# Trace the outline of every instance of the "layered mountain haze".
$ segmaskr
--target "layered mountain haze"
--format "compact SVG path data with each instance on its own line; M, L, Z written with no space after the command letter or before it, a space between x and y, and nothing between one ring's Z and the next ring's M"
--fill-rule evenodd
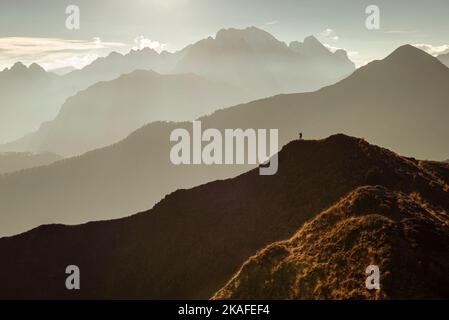
M201 115L210 113L219 108L245 101L248 95L243 90L223 83L208 80L202 77L192 74L161 75L153 71L137 70L131 73L123 75L114 80L98 83L68 99L55 119L42 125L38 131L10 144L2 145L1 150L12 151L52 152L66 156L76 155L117 142L127 136L131 132L150 122L159 121L180 121L193 120Z
M255 97L264 97L281 93L301 92L315 90L335 82L352 73L355 69L354 63L349 60L345 53L340 52L333 54L314 37L307 37L303 44L295 43L289 46L278 40L266 31L253 27L243 29L222 29L216 34L215 38L211 37L198 42L190 47L184 58L179 61L176 68L176 72L194 72L211 78L225 81L252 90Z
M449 69L431 56L411 46L403 46L384 59L361 68L345 80L312 93L281 95L225 109L201 118L203 128L216 128L220 130L228 128L279 128L279 146L298 138L299 131L307 137L322 137L338 132L363 136L373 142L384 145L402 154L427 159L447 159L448 152L446 139L449 129L446 125L449 113L446 103L449 99ZM0 234L9 235L21 232L40 224L56 222L73 224L95 220L122 217L151 207L166 194L180 188L186 188L218 179L232 177L252 167L215 165L175 166L169 161L170 147L169 134L176 128L185 128L191 131L191 123L167 123L159 122L144 126L124 140L112 146L94 151L72 159L62 161L45 168L37 168L0 178L0 212L5 212L0 223ZM15 194L21 194L21 202L16 201Z
M213 182L188 190L179 190L166 197L151 210L124 219L90 223L78 226L47 225L17 236L0 239L0 255L5 258L0 267L0 297L5 298L209 298L219 291L218 297L232 296L236 279L220 291L248 258L268 244L290 238L301 227L299 234L288 242L274 245L282 250L266 250L260 261L253 276L254 262L246 263L239 274L246 277L240 282L242 289L236 295L246 293L248 280L254 289L254 297L282 297L292 289L307 297L313 292L313 297L355 297L357 292L346 294L345 289L364 286L364 278L354 270L344 273L350 254L354 252L353 259L362 258L355 266L363 276L366 262L381 264L387 274L385 291L363 292L363 296L369 298L392 297L447 297L449 277L445 272L449 262L447 235L449 200L449 168L447 164L421 161L405 158L356 138L337 135L321 141L294 141L285 146L279 155L279 172L273 176L260 176L257 168L233 179ZM319 274L320 262L329 258L341 260L343 271L338 272L339 282L325 282L321 290L310 290L302 285L301 269L307 277L316 269L315 279L328 276L325 270ZM65 267L76 262L83 273L83 290L70 291L63 288ZM307 249L316 255L277 269L270 268L294 252L294 246ZM418 257L425 251L432 256L427 260L408 259L401 261L390 254L399 248ZM390 283L405 284L404 290L390 291ZM331 237L336 233L344 235L334 241ZM315 246L326 245L325 250L315 250ZM408 288L423 288L423 291L409 291ZM382 187L356 188L375 184ZM374 232L364 237L365 229ZM373 236L381 235L374 244ZM400 239L399 243L391 244L396 238ZM270 260L262 258L274 254ZM265 282L272 275L272 282Z
M56 223L77 224L93 220L102 220L122 217L150 208L168 193L180 188L188 188L213 180L227 178L246 171L253 167L245 165L180 165L173 165L170 160L170 149L173 144L169 140L170 133L177 127L192 131L192 123L175 123L157 122L138 130L119 143L75 157L62 160L48 166L35 168L0 177L0 236L17 234L41 224ZM21 194L20 202L14 195Z
M80 91L100 81L107 81L115 79L122 75L139 69L150 70L167 73L174 68L177 62L189 47L176 53L161 52L160 54L153 50L145 47L141 50L132 50L126 55L114 52L103 58L99 58L89 65L80 70L74 70L59 76L51 72L47 72L37 64L32 64L28 67L19 62L9 69L0 72L0 93L2 97L2 103L0 107L0 143L12 141L38 129L42 123L54 119L66 99ZM32 151L27 149L19 148L20 151Z
M151 69L163 71L174 67L176 60L172 62L170 67L163 67L171 58L163 58L169 55L168 53L159 54L152 50L146 48L138 51L132 51L126 55L114 53L105 58L99 58L85 68L59 76L51 72L47 72L37 64L32 64L28 67L19 62L10 68L0 72L0 93L2 100L0 107L0 143L12 141L38 129L43 122L51 120L55 117L66 99L80 91L100 81L112 80L124 73L128 73L138 69Z
M59 100L52 108L52 113L47 114L38 106L34 109L41 114L34 126L27 130L23 130L20 138L0 147L0 151L31 152L53 152L67 156L79 154L118 141L142 125L156 120L190 120L203 114L207 114L216 109L281 93L314 90L336 82L354 71L354 65L342 51L332 53L313 37L308 37L302 45L290 48L267 32L254 27L243 29L224 29L219 31L215 38L204 39L173 53L165 51L159 53L149 48L133 50L124 55L114 52L103 58L99 58L86 67L58 77L52 88ZM115 88L124 82L122 75L130 73L136 70L151 70L163 74L173 74L173 77L160 77L160 79L180 79L174 82L190 81L185 74L192 74L192 88L181 89L175 83L171 89L168 81L143 79L141 83L128 81L123 88ZM96 92L102 81L111 81L114 92ZM151 93L162 88L165 93L155 98L146 96L143 92ZM125 110L129 104L133 105L129 115L113 111L118 109ZM145 103L149 106L136 117L136 111ZM199 78L193 79L193 73L204 78L202 93ZM38 101L49 99L49 94L39 89L43 96ZM50 123L57 110L62 106L61 113ZM142 90L125 90L132 85ZM36 132L28 134L41 124L40 129ZM106 124L97 126L97 120ZM98 120L100 113L104 118ZM27 113L27 118L34 115Z
M449 299L449 54L447 38L449 2L437 1L431 5L415 1L341 1L189 1L185 0L77 1L72 4L47 1L0 5L0 300L171 300L179 317L214 318L214 314L275 316L274 304L228 304L218 301L319 300L384 300ZM171 311L155 303L154 313ZM209 304L190 304L197 300L216 300Z

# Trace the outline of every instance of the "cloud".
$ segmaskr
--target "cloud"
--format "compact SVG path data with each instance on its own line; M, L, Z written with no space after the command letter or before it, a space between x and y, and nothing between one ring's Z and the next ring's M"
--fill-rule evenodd
M414 46L426 52L431 55L436 56L443 54L449 53L449 44L437 46L432 45L428 44L415 44L412 46Z
M324 30L319 34L322 38L323 38L334 41L338 41L340 38L335 32L333 29L328 28Z
M356 51L346 50L346 49L334 46L324 43L323 45L330 51L334 53L335 52L338 50L343 50L347 52L348 58L356 64L356 67L359 67L364 65L367 64L367 61L362 60L358 51Z
M134 39L135 47L134 45L133 50L141 50L145 48L149 48L154 50L158 52L159 53L163 51L166 46L167 45L159 42L160 41L156 41L146 38L142 35Z
M108 52L116 48L126 47L125 44L117 42L104 42L98 37L91 40L71 40L56 38L11 37L0 38L0 46L2 49L2 53L0 57L0 68L8 67L18 61L28 64L35 62L41 65L48 70L56 69L71 66L77 68L81 68L88 64L97 58L101 53Z

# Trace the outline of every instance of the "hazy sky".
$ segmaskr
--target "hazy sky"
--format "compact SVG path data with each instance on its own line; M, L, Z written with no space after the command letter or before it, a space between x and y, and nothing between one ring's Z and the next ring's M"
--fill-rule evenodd
M405 43L426 45L427 50L435 54L449 51L449 0L340 0L145 0L0 0L0 68L7 66L18 60L28 63L36 61L48 69L70 65L82 66L99 56L105 55L112 50L126 53L132 48L148 46L169 51L177 50L192 42L214 34L221 28L255 26L267 30L280 40L287 42L298 40L302 41L304 37L313 34L330 47L346 49L358 66L374 59L382 58L397 47ZM81 26L79 30L68 30L65 26L65 8L71 4L78 5L81 11ZM380 9L380 30L368 30L365 26L365 8L369 5L377 5Z

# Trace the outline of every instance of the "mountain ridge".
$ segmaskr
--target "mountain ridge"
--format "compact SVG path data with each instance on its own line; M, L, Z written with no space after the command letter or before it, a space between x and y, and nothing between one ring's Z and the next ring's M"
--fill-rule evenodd
M20 235L0 239L0 255L7 257L0 267L0 277L3 284L0 293L1 298L65 298L69 299L102 298L151 298L186 299L209 298L222 287L248 258L268 244L289 238L305 223L358 187L373 184L408 194L418 194L424 202L449 208L448 186L449 166L440 164L424 162L399 156L388 150L370 144L362 139L336 135L320 141L294 141L286 145L279 154L279 172L273 176L259 176L257 168L232 179L212 182L186 190L178 190L167 196L150 210L127 218L101 222L93 222L78 226L43 226ZM83 290L76 292L63 290L65 265L75 263L79 265L83 274ZM42 280L46 282L45 291L41 289ZM27 292L20 289L26 284Z
M408 195L377 186L359 187L300 228L294 236L288 240L271 244L246 261L238 272L225 287L216 293L212 299L446 299L449 295L447 286L449 279L445 273L449 265L449 247L448 226L449 216L444 209L422 201L419 195L415 194ZM366 276L365 269L371 265L376 265L381 272L380 290L367 290L365 283Z
M363 137L402 154L419 158L439 160L447 159L446 145L448 110L444 102L449 100L449 74L446 67L439 64L443 71L436 72L444 77L431 77L432 72L426 73L418 66L408 73L424 75L418 78L399 75L387 65L381 66L378 73L375 68L380 63L374 63L346 80L313 93L281 95L236 106L199 118L203 128L215 128L219 130L230 128L279 128L279 147L297 138L300 131L307 138L320 138L339 132ZM90 152L45 168L38 168L0 178L0 211L19 217L30 217L15 224L6 216L0 224L0 234L14 234L44 223L61 222L72 224L87 221L122 217L151 207L166 194L180 188L187 188L210 181L232 177L248 170L253 166L174 166L168 159L171 146L168 138L171 131L182 127L191 133L192 123L171 123L157 122L142 127L117 144ZM19 203L13 197L14 192L18 192L27 200ZM386 87L385 92L380 96L377 87ZM29 216L31 202L34 214ZM40 188L32 188L38 181ZM412 119L420 119L419 123Z

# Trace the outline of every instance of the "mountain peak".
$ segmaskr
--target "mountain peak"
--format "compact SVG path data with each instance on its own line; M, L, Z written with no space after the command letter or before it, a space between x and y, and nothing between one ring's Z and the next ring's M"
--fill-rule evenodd
M263 49L277 47L287 47L284 43L278 40L272 35L266 31L253 26L242 29L238 29L234 28L224 29L219 30L216 35L215 40L221 42L227 42L244 41L251 47L255 49Z
M258 35L262 35L271 37L273 36L269 33L265 31L254 26L250 26L243 29L233 28L224 28L219 30L216 35L216 39L218 39L224 37L254 36Z
M406 44L399 47L390 54L389 57L398 57L403 58L409 56L423 56L427 55L428 56L429 55L422 50L416 47L409 44Z
M375 80L378 85L382 85L386 88L391 88L389 84L393 82L401 81L401 85L411 85L415 86L419 83L431 88L430 81L436 86L444 85L449 77L449 73L445 65L436 58L417 48L411 45L403 45L395 50L385 58L381 60L376 60L371 62L355 71L352 75L340 82L340 84L347 84L352 86L365 87L372 86Z
M8 70L13 71L22 71L27 70L27 67L21 62L19 61L17 62Z
M35 72L45 72L45 68L44 70L40 65L36 63L32 63L28 68L28 70Z
M334 55L345 59L349 59L348 54L345 50L341 49L337 49L334 53Z
M437 58L434 57L422 50L418 48L408 44L401 46L395 50L382 61L394 63L400 65L415 65L419 64L428 65L437 65L437 64L441 65Z
M306 44L317 45L324 46L321 43L315 36L311 35L309 36L308 36L304 39L303 43Z
M303 42L295 41L294 41L289 44L289 48L294 51L308 56L316 56L317 54L321 55L325 54L328 55L332 53L317 39L317 38L312 35L306 37Z
M46 72L39 64L35 63L30 64L28 67L23 63L19 61L20 62L17 62L12 66L8 69L6 68L4 71L8 70L12 72L24 72L28 71L35 72Z

